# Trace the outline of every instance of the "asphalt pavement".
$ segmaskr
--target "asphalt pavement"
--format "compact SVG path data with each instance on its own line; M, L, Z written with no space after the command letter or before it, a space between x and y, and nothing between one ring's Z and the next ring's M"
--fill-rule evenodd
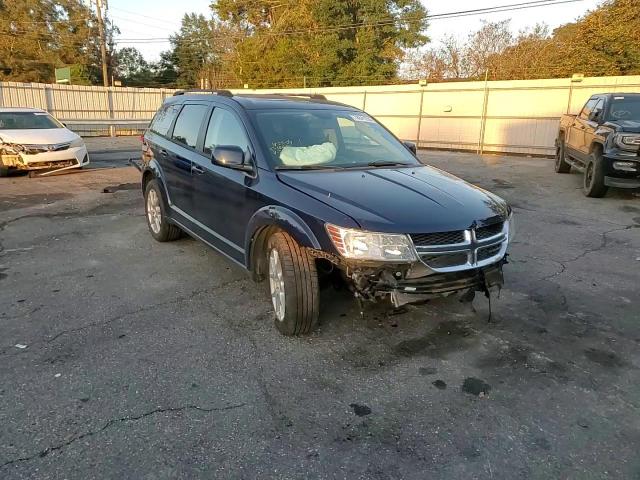
M281 479L565 479L640 478L640 303L640 201L637 195L615 192L603 199L586 199L580 191L580 175L556 175L549 159L432 152L421 153L423 160L501 195L515 207L518 234L505 272L506 286L492 304L493 322L488 323L488 301L479 295L471 306L448 297L396 313L382 306L368 306L363 319L347 291L323 290L321 328L306 338L284 338L274 328L265 284L254 285L243 271L196 240L186 238L170 243L155 243L147 231L137 170L125 166L128 152L137 152L136 138L112 146L90 145L93 164L83 172L42 178L16 176L0 180L0 479L81 479L268 478Z

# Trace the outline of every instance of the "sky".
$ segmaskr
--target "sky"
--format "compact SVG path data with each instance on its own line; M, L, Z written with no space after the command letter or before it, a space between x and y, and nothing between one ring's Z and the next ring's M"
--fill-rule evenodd
M109 14L121 31L118 38L127 39L167 37L179 29L181 19L184 14L194 12L210 15L210 0L109 0ZM426 31L433 45L438 43L443 37L449 34L464 40L470 33L480 28L482 20L493 21L511 19L512 28L515 32L544 22L552 28L572 21L598 6L603 0L580 0L575 2L513 11L447 19L433 19ZM437 14L510 4L521 3L526 0L421 0L431 14ZM148 44L119 44L118 47L134 46L140 50L147 60L157 60L161 51L169 48L169 42Z

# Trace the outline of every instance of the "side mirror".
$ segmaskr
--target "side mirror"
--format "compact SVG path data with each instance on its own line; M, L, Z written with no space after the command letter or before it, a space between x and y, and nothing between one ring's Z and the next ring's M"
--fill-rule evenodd
M404 141L403 144L412 152L414 156L417 156L417 147L416 143L408 141Z
M600 111L593 111L589 113L588 117L589 121L597 121L599 117Z
M245 162L245 153L240 147L233 145L221 145L214 148L212 155L212 162L216 165L223 167L249 172L253 171L253 168L251 164Z

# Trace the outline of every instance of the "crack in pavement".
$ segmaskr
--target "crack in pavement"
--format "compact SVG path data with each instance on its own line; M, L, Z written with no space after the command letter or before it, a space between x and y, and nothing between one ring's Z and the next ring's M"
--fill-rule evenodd
M167 301L145 306L132 311L127 312L105 320L90 323L71 329L61 331L50 338L38 341L32 342L29 347L43 343L50 344L59 338L65 335L75 333L90 328L98 326L104 326L126 318L126 317L175 303L181 303L192 299L201 294L213 292L226 287L230 285L244 281L246 278L241 278L228 281L211 288L196 290L190 293ZM0 356L11 350L11 346L7 346L6 348L0 351ZM31 347L28 351L34 351Z
M640 227L637 225L628 225L621 228L617 228L605 231L600 234L601 238L601 242L599 246L585 249L582 253L573 258L564 260L557 260L549 258L547 260L551 261L560 265L562 267L558 271L540 278L542 281L557 277L566 271L568 263L572 263L584 257L589 254L602 250L609 244L608 235L615 232L621 231L625 231Z
M77 435L66 441L46 448L35 454L24 457L12 459L0 464L0 469L10 465L29 461L38 458L42 458L52 452L60 450L69 445L77 441L103 432L111 427L120 423L130 422L134 422L159 413L172 413L183 412L187 410L194 410L207 413L232 410L246 406L246 402L222 407L202 407L195 405L188 405L180 407L174 407L158 408L135 416L131 415L109 420L99 429L90 431Z

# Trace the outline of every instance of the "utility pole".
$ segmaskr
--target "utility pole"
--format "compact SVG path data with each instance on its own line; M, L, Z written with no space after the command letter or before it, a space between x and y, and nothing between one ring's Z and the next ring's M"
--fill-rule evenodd
M107 59L106 46L105 31L104 22L102 14L103 0L96 0L97 13L98 25L100 41L100 46L102 67L102 71L103 83L105 87L109 87L109 81L107 69Z

